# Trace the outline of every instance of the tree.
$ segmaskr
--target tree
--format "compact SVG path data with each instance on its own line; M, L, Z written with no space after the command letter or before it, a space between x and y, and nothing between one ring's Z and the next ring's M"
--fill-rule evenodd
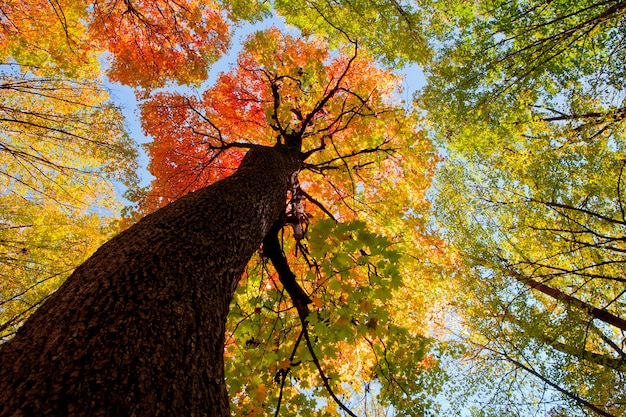
M624 70L624 4L620 1L421 2L385 1L275 1L270 7L302 30L302 38L283 36L275 28L249 37L236 68L220 76L215 85L196 94L155 90L176 83L200 86L209 65L228 49L230 25L241 19L254 20L268 14L269 3L243 0L224 2L170 1L95 1L89 4L35 1L4 4L0 48L5 59L15 59L23 72L4 72L11 85L50 82L54 88L89 88L105 52L109 78L134 86L141 100L144 129L155 139L148 147L155 181L145 190L134 189L139 216L156 212L102 248L41 311L64 316L63 303L93 271L105 270L103 258L135 242L160 257L161 243L152 243L165 229L153 225L170 219L175 210L207 194L231 202L231 187L253 174L266 175L256 156L287 153L301 165L278 172L288 180L270 200L277 213L258 224L244 216L230 220L256 230L251 246L264 246L258 256L248 247L228 265L245 277L227 276L231 286L213 295L221 301L211 345L207 339L197 360L220 354L219 343L225 343L228 390L240 414L352 414L355 410L388 409L414 415L438 410L432 401L444 378L437 358L456 354L447 334L435 343L433 324L461 327L453 339L463 344L466 363L443 359L466 373L463 402L489 393L489 402L468 405L476 415L528 414L540 407L551 416L566 413L613 415L624 412L623 265ZM100 174L113 172L106 165L74 166L54 158L64 147L40 148L25 140L18 146L7 140L4 146L16 166L38 167L7 181L7 190L19 190L17 209L3 234L7 262L23 255L28 268L43 239L25 233L41 211L55 221L70 219L73 228L90 226L90 234L103 225L88 209L70 218L59 198L88 181L60 175L75 169L97 174L97 188L104 186ZM160 304L119 286L109 290L124 295L110 309L127 313L136 299L157 317L144 327L141 313L133 324L145 343L116 350L106 346L106 361L123 352L143 352L164 347L152 326L196 332L161 314L192 311L162 308ZM118 115L102 101L65 114L57 96L51 113L36 107L47 100L24 100L29 111L10 106L8 121L29 127L20 138L46 131L53 143L62 115ZM414 113L397 99L396 77L372 57L391 67L416 62L425 64L430 84L418 95ZM194 407L174 397L199 385L176 374L180 367L170 369L176 382L169 392L147 377L144 394L128 399L142 412L156 414L156 396L166 398L181 413ZM210 255L235 235L182 254L179 244L169 242L183 265L212 270L193 254ZM98 313L91 331L70 338L63 350L83 337L95 343L113 339ZM214 400L197 400L226 410L220 356L216 356ZM40 315L8 346L36 345ZM37 181L50 184L34 193L55 197L45 211L22 181ZM22 277L8 296L17 303L38 304L23 293L32 283ZM73 145L93 136L81 133L70 116L65 138ZM88 298L72 297L91 318L104 307ZM439 239L428 211L431 195L447 241ZM165 280L178 274L148 261L150 273ZM110 268L135 280L140 275L118 259ZM181 288L167 287L173 301L182 293L194 300L182 281ZM447 158L442 164L430 142L432 137ZM182 353L158 350L180 365ZM196 231L185 222L183 241ZM76 347L77 358L97 351ZM426 194L437 165L436 187ZM246 195L266 196L260 186ZM232 296L231 320L223 320ZM99 147L78 147L86 156ZM147 355L159 370L159 356ZM101 398L116 396L102 387ZM453 261L443 252L452 244ZM92 360L80 372L92 373ZM222 182L244 160L244 167ZM88 129L120 125L101 123ZM442 317L431 319L433 311L442 311ZM456 279L442 283L442 274Z
M142 220L107 243L74 273L27 322L13 339L1 347L2 415L28 414L35 415L180 415L229 415L229 405L223 378L224 331L228 305L246 263L283 210L289 180L302 161L297 149L279 148L253 148L235 174L211 186L182 198Z
M427 408L441 372L430 352L432 341L426 334L426 311L420 310L422 297L439 289L434 276L425 284L405 279L401 271L437 255L436 241L428 235L422 209L429 204L422 199L436 160L425 138L412 127L411 116L391 100L395 77L357 55L357 47L331 57L324 43L287 37L274 29L252 35L236 69L198 100L178 94L159 94L143 108L146 129L155 135L153 172L159 174L153 189L174 202L154 212L103 246L66 281L2 349L5 415L17 409L36 414L196 414L228 415L223 359L227 308L249 259L263 241L262 257L246 273L247 286L239 286L227 348L229 384L236 406L244 413L317 412L310 395L329 398L327 413L335 413L332 403L350 414L344 398L356 394L367 399L378 390L383 403L417 414ZM218 169L205 177L199 176L219 161L235 166L242 148L249 150L236 174L201 188L224 174ZM429 244L414 262L402 253L418 239ZM147 196L140 207L148 211L168 201ZM303 237L312 213L331 218L310 226L308 241ZM419 150L420 159L404 160L406 150ZM424 232L402 236L404 224ZM265 398L271 383L279 390L271 400ZM266 275L266 260L271 261L276 272ZM249 366L266 368L250 375ZM165 140L180 140L175 148ZM177 165L178 171L166 171L168 166ZM398 184L406 176L415 181ZM320 380L324 390L312 388ZM385 223L372 212L377 208Z
M102 83L101 53L105 52L109 65L104 68L111 79L141 88L142 93L170 82L198 83L204 78L209 64L223 54L229 43L228 25L221 15L228 8L231 19L243 17L252 19L262 11L247 1L232 2L229 6L213 4L209 6L192 2L170 2L95 1L91 3L68 1L53 2L31 0L4 2L1 9L0 121L3 133L0 139L0 205L2 212L0 223L0 273L3 279L0 288L0 336L10 336L21 324L26 316L90 254L112 234L121 208L115 185L136 187L137 154L133 140L126 135L123 114L112 103Z
M300 285L310 297L315 315L306 317L324 371L333 372L331 384L336 393L354 397L369 396L365 386L381 384L388 402L409 409L431 401L417 381L406 377L412 368L419 375L419 357L426 354L431 342L423 336L426 309L420 299L441 289L441 284L418 264L441 256L423 215L428 203L423 197L436 159L422 135L412 129L413 122L393 100L396 77L356 55L331 56L324 42L284 36L274 28L251 35L238 59L238 67L219 76L216 85L196 96L165 92L146 102L142 110L145 130L155 138L148 148L154 181L140 206L140 210L150 210L229 172L253 137L261 145L300 136L313 152L298 176L300 187L287 215L293 231L284 230L283 250ZM265 247L261 258L254 259L232 307L232 338L227 348L229 385L240 413L274 413L277 408L284 412L313 413L311 393L319 373L303 339L301 318L296 310L298 299L289 291L292 301L285 299L284 280L266 267ZM280 392L267 399L276 378L282 381ZM407 353L415 345L414 357L397 355L403 343ZM329 397L325 389L315 389L316 396ZM424 282L408 279L419 271ZM352 236L352 243L332 236ZM299 230L309 228L304 241ZM405 309L393 308L402 299ZM405 233L407 227L420 232ZM421 381L424 386L437 383Z
M458 278L469 291L458 312L471 332L463 340L473 347L468 354L483 361L483 372L503 374L501 386L520 386L521 397L526 393L545 399L546 412L557 412L558 407L583 414L589 409L601 415L623 414L623 328L623 270L622 155L624 143L623 86L619 80L624 69L613 64L623 53L623 34L619 29L624 12L621 2L570 4L566 2L482 2L469 13L455 15L460 28L442 41L438 57L429 67L429 83L418 99L428 111L437 143L444 148L448 157L438 176L438 214L463 268ZM497 392L481 410L499 415L508 408L524 409L523 398ZM535 383L522 383L522 375L530 376ZM555 408L556 398L563 404Z

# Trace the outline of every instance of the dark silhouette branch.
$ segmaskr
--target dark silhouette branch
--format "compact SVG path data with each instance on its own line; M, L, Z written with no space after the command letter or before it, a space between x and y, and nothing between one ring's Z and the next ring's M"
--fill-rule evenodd
M291 270L280 244L278 235L283 226L283 222L277 222L266 236L263 242L263 255L270 259L279 276L279 280L291 298L298 313L302 327L302 332L313 361L317 369L323 384L328 393L339 407L351 417L357 417L336 395L333 390L316 354L309 336L307 318L309 314L308 304L312 301L297 282L295 274Z
M313 346L308 333L307 322L300 317L303 326L304 336L308 349L313 361L317 368L321 378L324 386L329 394L333 399L338 406L351 417L358 417L350 409L345 406L341 400L337 397L329 383L329 378L325 374L317 356L314 351Z
M279 238L279 234L284 224L284 221L279 221L272 227L264 239L263 244L262 254L269 259L277 272L281 283L289 295L300 317L306 319L309 313L308 305L312 302L310 298L298 283L295 275L291 270L288 263L281 246Z
M505 353L499 352L494 352L501 355L505 358L504 359L517 367L535 376L543 382L572 400L604 417L616 417L616 416L605 411L593 404L560 386L533 369L512 358Z

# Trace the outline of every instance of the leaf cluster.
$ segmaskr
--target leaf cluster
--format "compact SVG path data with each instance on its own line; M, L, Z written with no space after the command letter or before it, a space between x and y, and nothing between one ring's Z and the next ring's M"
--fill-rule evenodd
M376 391L381 406L391 406L412 412L429 407L430 396L438 387L437 378L441 371L430 351L433 341L397 314L396 301L405 281L398 267L403 258L387 238L368 231L365 222L336 223L330 219L316 222L307 236L307 262L291 258L292 265L303 288L312 298L311 312L307 320L307 332L312 346L307 346L302 339L302 323L276 276L261 259L248 269L231 309L230 334L227 346L227 372L230 390L239 413L277 414L284 415L339 415L330 406L320 408L320 404L333 401L320 383L316 361L320 364L333 391L353 410L364 406Z

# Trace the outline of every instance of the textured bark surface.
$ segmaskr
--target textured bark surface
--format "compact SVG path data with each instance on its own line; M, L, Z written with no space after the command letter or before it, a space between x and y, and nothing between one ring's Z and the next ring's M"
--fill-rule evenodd
M249 259L259 247L265 235L284 210L289 177L299 168L299 155L284 148L257 147L249 151L236 173L221 181L182 198L145 218L104 245L71 276L25 324L13 339L0 347L0 416L229 416L229 407L223 372L223 347L226 317L233 292Z

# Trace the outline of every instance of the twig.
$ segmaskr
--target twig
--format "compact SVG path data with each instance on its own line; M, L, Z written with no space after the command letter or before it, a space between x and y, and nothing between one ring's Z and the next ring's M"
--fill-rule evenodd
M278 400L276 408L275 417L278 417L282 400L284 385L288 374L291 368L291 367L281 372L281 383L280 387ZM289 359L290 359L290 364L292 364L295 357L296 352L304 333L302 329L297 339Z
M311 202L319 208L334 221L336 222L337 220L331 212L321 203L302 189L300 189L300 191L304 197L305 197Z

